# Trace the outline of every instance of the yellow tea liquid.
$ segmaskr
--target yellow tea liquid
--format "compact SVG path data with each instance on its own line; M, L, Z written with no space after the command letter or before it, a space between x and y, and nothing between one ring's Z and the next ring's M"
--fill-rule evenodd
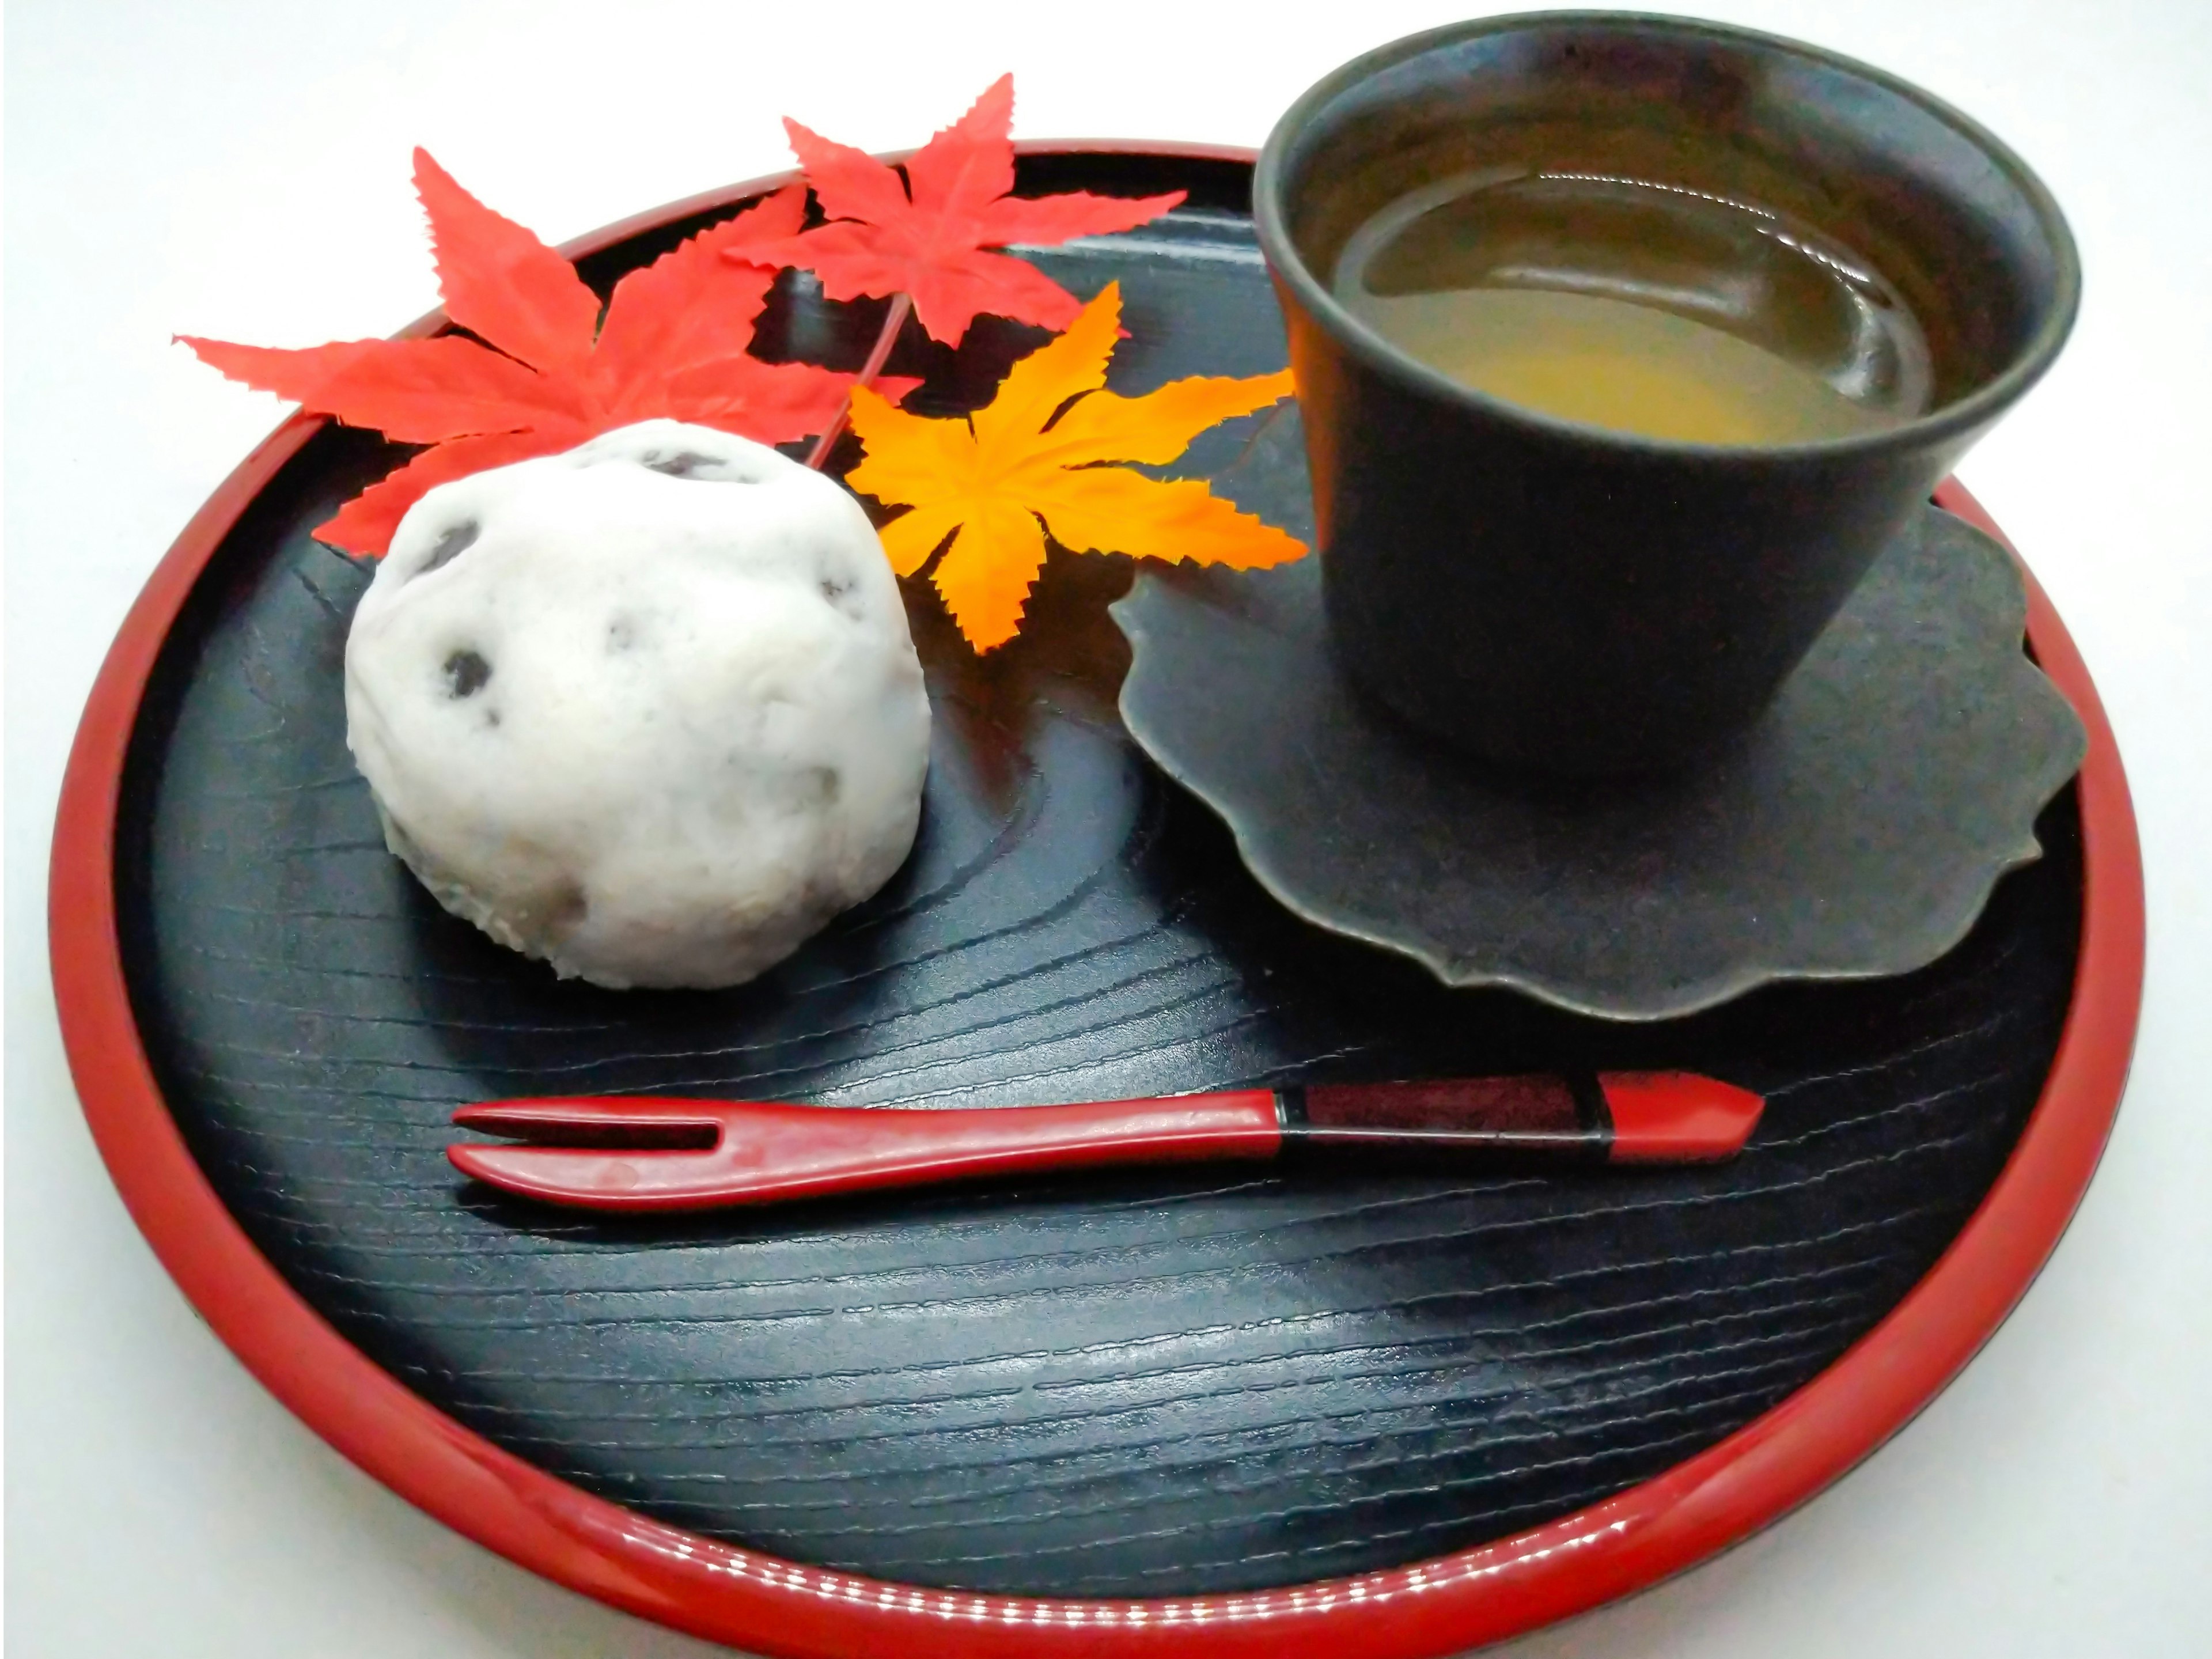
M1680 187L1590 174L1522 173L1447 180L1394 202L1353 235L1339 259L1333 287L1346 308L1409 354L1482 392L1565 419L1644 436L1715 445L1787 444L1850 436L1893 426L1927 409L1932 378L1925 338L1900 296L1862 260L1770 210Z

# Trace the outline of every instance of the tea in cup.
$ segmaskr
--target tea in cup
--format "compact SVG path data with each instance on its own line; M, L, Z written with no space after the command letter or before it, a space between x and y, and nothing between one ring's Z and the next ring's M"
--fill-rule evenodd
M1888 76L1811 47L1713 24L1602 14L1550 14L1472 21L1395 43L1340 69L1300 99L1270 136L1255 180L1255 218L1285 313L1306 432L1332 643L1353 680L1411 722L1476 756L1577 775L1662 770L1690 763L1749 727L1866 571L1964 453L2050 366L2078 305L2079 263L2058 209L2025 164L1968 118Z

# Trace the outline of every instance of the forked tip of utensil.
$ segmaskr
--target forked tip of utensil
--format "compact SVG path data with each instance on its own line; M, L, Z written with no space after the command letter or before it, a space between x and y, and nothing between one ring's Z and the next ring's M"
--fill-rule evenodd
M715 1145L729 1107L722 1103L648 1097L577 1097L498 1100L461 1106L452 1114L454 1127L540 1144L563 1146L613 1146L701 1150Z
M512 1194L545 1202L601 1209L645 1210L693 1207L718 1189L709 1174L712 1160L693 1153L662 1151L626 1152L608 1149L454 1145L447 1149L449 1162L463 1175Z

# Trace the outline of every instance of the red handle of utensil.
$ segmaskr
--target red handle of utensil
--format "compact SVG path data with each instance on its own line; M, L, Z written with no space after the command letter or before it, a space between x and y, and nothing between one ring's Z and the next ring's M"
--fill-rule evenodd
M453 1120L459 1126L520 1136L553 1133L573 1140L580 1110L588 1111L599 1137L714 1138L697 1147L452 1146L447 1156L462 1172L514 1193L556 1202L623 1211L680 1211L1022 1172L1122 1163L1273 1158L1283 1138L1273 1091L1257 1090L1083 1105L969 1109L861 1109L620 1097L509 1101L461 1109Z

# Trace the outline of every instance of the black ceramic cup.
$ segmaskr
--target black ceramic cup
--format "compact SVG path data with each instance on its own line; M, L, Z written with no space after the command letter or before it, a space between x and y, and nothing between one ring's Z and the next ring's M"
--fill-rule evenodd
M1340 68L1297 100L1270 135L1255 178L1255 222L1284 310L1308 443L1332 644L1352 680L1403 717L1466 751L1510 764L1585 776L1663 770L1689 763L1751 726L1874 560L1964 453L2049 368L2072 324L2081 280L2072 239L2049 192L2012 152L1966 116L1892 76L1807 46L1712 24L1626 15L1562 12L1474 21L1399 41ZM1909 307L1926 341L1926 411L1874 433L1787 445L1709 445L1638 437L1554 417L1474 391L1403 351L1332 297L1334 268L1348 241L1384 207L1437 180L1511 171L1620 179L1767 208L1868 261Z

